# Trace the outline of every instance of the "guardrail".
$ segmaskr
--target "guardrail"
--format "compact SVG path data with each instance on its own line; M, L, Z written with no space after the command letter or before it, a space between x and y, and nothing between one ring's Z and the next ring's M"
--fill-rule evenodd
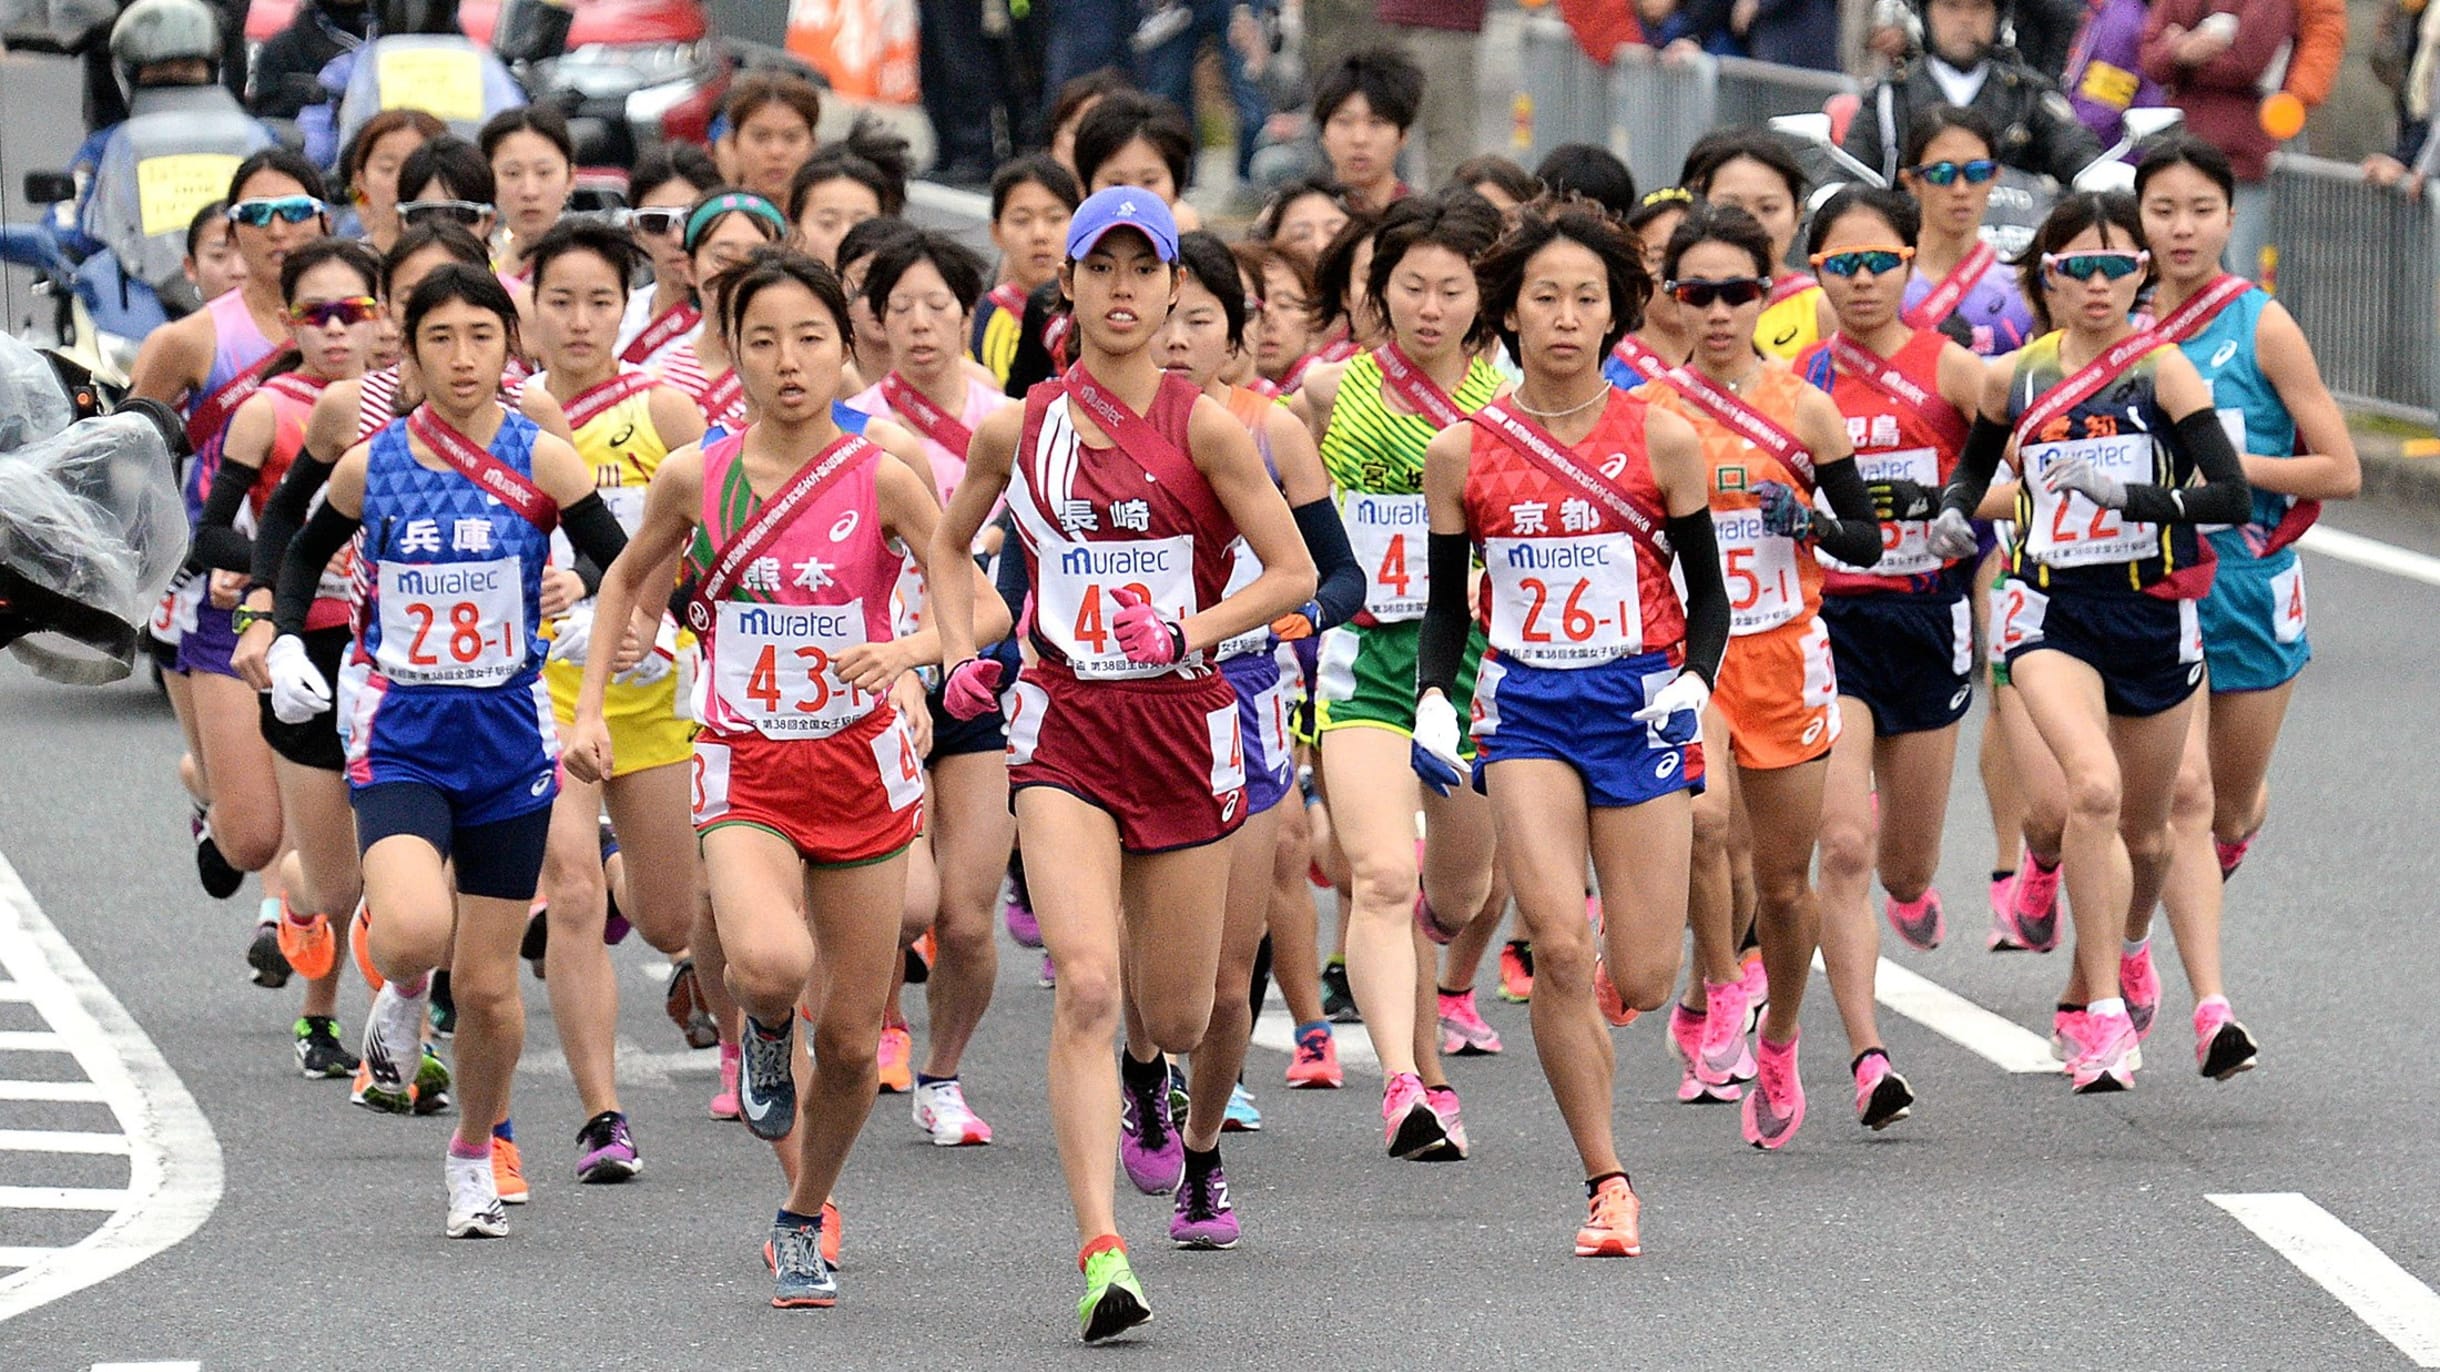
M2282 154L2275 158L2270 172L2267 240L2276 253L2272 278L2279 300L2297 318L2333 394L2355 407L2429 423L2440 408L2440 206L2367 184L2356 166L2307 156Z
M1552 149L1570 142L1612 146L1609 71L1588 59L1565 24L1549 15L1527 15L1520 26L1519 74L1510 113L1513 130L1511 151L1528 167L1537 166Z
M1619 131L1624 147L1612 147L1628 164L1639 187L1648 189L1674 184L1694 142L1721 122L1717 116L1719 63L1707 55L1664 59L1654 48L1626 44L1618 49L1609 72L1610 122Z

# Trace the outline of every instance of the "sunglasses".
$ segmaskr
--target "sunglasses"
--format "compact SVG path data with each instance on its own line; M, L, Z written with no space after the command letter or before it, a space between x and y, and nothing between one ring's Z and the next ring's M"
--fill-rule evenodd
M661 236L677 233L683 227L687 212L683 207L658 207L627 210L627 221L638 234Z
M326 214L329 207L320 200L310 196L298 195L282 197L244 199L231 204L226 211L226 217L234 223L257 228L266 227L275 219L291 225L300 224Z
M489 204L453 199L403 201L397 206L402 223L412 226L445 219L471 229L479 225L495 211Z
M1902 246L1876 246L1814 254L1810 259L1811 263L1826 275L1848 278L1861 274L1879 275L1897 270L1910 261L1916 252L1913 248Z
M293 325L309 328L323 328L335 323L344 326L354 326L374 320L379 316L378 302L371 296L357 296L324 301L299 302L288 307L287 317Z
M1698 279L1665 281L1663 288L1673 299L1686 306L1697 309L1707 309L1716 301L1725 303L1732 308L1742 307L1762 298L1768 288L1767 282L1757 278L1735 278L1724 280Z
M2115 282L2139 273L2150 259L2147 251L2098 251L2071 254L2043 254L2041 261L2045 272L2080 282L2088 282L2096 276Z
M1911 167L1906 169L1928 184L1941 187L1952 185L1961 177L1970 185L1980 185L1993 179L1998 173L1998 164L1992 159L1976 159L1963 162L1948 160Z

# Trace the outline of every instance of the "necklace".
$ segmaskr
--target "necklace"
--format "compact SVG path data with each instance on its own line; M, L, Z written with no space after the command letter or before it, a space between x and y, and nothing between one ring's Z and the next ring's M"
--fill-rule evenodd
M1511 394L1510 401L1520 411L1539 419L1550 420L1571 415L1607 399L1611 387L1605 380L1601 388L1589 398L1572 406L1551 410L1541 410L1528 406L1515 394Z

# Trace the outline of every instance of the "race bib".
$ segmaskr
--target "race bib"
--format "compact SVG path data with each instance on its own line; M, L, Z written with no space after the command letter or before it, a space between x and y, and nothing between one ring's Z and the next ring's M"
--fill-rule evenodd
M1804 608L1803 593L1796 562L1796 543L1766 531L1759 510L1712 511L1724 579L1732 610L1731 635L1743 636L1766 631L1796 619Z
M1633 545L1619 534L1568 538L1495 538L1485 541L1485 569L1493 587L1490 638L1500 652L1533 666L1558 668L1581 666L1611 660L1638 650L1642 640L1636 557Z
M1367 578L1365 609L1377 622L1394 622L1421 618L1428 599L1428 512L1422 495L1391 495L1351 492L1343 500L1341 514L1354 553Z
M695 742L692 760L692 816L695 823L700 824L716 819L729 810L730 767L731 751L727 744L699 737Z
M2304 638L2306 630L2307 608L2301 561L2295 561L2286 570L2273 576L2269 583L2272 600L2272 623L2275 641L2284 644L2298 642Z
M1114 592L1129 588L1163 614L1181 620L1195 609L1192 576L1193 538L1185 534L1161 539L1101 541L1073 544L1044 556L1038 564L1038 627L1060 651L1077 677L1091 679L1143 678L1167 674L1175 665L1139 664L1129 661L1117 636L1117 617L1123 605Z
M1262 571L1261 564L1241 538L1231 545L1231 572L1224 589L1224 598L1237 594L1258 579ZM1258 626L1222 642L1214 655L1216 659L1223 660L1263 651L1270 643L1270 632L1267 626Z
M925 771L921 755L917 752L911 731L902 717L875 736L871 743L878 774L891 808L899 811L920 803L924 790Z
M1818 547L1815 556L1829 569L1862 575L1909 576L1939 572L1944 562L1930 552L1928 545L1929 521L1881 521L1882 559L1870 569L1850 567ZM1859 474L1866 483L1896 479L1908 480L1936 492L1940 487L1937 452L1923 448L1890 452L1856 453L1854 460ZM1826 496L1817 492L1814 505L1824 513L1835 514Z
M1290 720L1297 683L1284 675L1254 699L1259 756L1252 761L1265 774L1275 774L1285 770L1293 757L1290 733Z
M2011 579L2002 583L1995 593L1998 598L1993 619L1993 649L2002 657L2017 648L2043 639L2048 596L2021 581Z
M385 677L400 684L493 687L512 680L526 665L529 647L521 559L509 557L491 560L429 564L379 563L377 570L381 633L375 664Z
M713 656L714 690L727 710L770 739L815 738L830 736L870 714L880 699L838 679L834 665L839 654L868 641L861 598L845 605L816 607L763 605L726 601L720 603Z
M1233 699L1229 704L1209 712L1206 719L1212 759L1209 777L1211 793L1217 799L1243 790L1246 778L1244 739L1237 707Z
M2027 549L2037 558L2055 568L2133 561L2158 551L2158 526L2126 519L2121 511L2102 508L2080 493L2046 491L2039 477L2053 464L2075 457L2084 457L2098 470L2129 484L2153 480L2152 439L2147 433L2036 444L2025 450L2024 474L2034 502Z

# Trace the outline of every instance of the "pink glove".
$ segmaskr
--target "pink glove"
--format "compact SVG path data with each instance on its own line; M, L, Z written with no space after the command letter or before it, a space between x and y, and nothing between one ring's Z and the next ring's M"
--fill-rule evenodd
M1165 666L1179 661L1185 654L1184 634L1181 626L1165 617L1131 587L1113 588L1111 595L1121 606L1113 621L1115 636L1129 661L1139 665Z
M943 704L948 713L961 720L971 720L999 711L997 696L1003 672L1001 663L994 659L968 658L955 666L946 677L943 693Z

